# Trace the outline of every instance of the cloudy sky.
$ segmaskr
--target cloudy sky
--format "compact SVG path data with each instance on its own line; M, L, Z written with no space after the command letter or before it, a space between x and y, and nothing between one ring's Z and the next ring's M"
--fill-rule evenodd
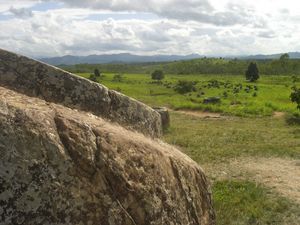
M137 54L149 55L156 54L187 54L196 53L209 56L244 55L261 53L266 54L294 51L300 51L300 0L294 0L0 0L0 47L9 50L34 57L73 55L103 54L127 52Z

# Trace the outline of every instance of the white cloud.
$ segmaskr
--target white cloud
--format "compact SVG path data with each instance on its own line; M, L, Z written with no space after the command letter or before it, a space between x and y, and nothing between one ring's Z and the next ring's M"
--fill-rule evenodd
M130 52L140 54L184 54L197 53L209 55L224 55L247 54L283 52L300 50L298 42L300 34L299 23L300 18L299 3L291 0L285 0L285 4L278 0L264 0L258 1L236 0L189 0L185 1L179 0L151 0L147 1L135 0L91 0L81 1L59 0L65 4L58 9L39 9L36 4L43 4L41 0L13 0L0 3L0 30L5 32L0 32L0 47L32 56L52 56L70 54L81 55L107 53ZM138 18L143 13L148 13L150 19ZM1 11L3 16L9 15L13 18L1 19Z
M36 4L38 2L34 0L12 0L4 1L6 0L1 0L0 3L0 13L2 12L9 11L9 9L13 7L14 8L27 8L32 6Z
M225 0L226 4L220 5L224 6L221 8L211 4L209 0L149 0L145 1L137 0L87 0L84 1L80 0L57 0L55 1L65 3L66 8L67 7L88 8L96 10L109 10L115 12L147 12L152 13L164 18L174 19L184 21L196 21L204 23L208 23L220 26L225 26L239 24L248 24L253 23L257 20L261 21L260 15L252 15L252 9L245 8L242 4L229 2ZM47 2L50 0L41 0Z
M33 15L32 11L30 9L26 8L18 8L10 7L9 12L10 12L16 17L21 18L25 18L32 17Z

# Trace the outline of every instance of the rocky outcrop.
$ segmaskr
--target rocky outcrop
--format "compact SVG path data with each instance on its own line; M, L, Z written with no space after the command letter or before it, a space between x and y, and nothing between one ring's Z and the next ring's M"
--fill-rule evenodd
M132 99L111 91L104 87L55 68L5 51L0 51L0 221L0 225L32 225L97 225L213 225L215 221L208 182L202 170L195 162L175 148L153 138L161 134L161 118L158 113L147 106Z
M50 102L58 103L69 107L90 112L94 114L111 120L119 123L133 130L137 130L147 135L157 137L161 135L162 131L160 116L155 110L133 99L112 90L108 89L104 86L79 77L57 68L20 55L5 51L0 49L0 84L30 96L38 97Z
M185 155L176 149L158 140L150 139L139 133L127 130L117 124L113 124L90 113L82 112L36 98L26 96L4 88L0 86L0 224L94 224L109 225L178 224L203 225L214 224L214 217L208 184L203 172L198 165Z

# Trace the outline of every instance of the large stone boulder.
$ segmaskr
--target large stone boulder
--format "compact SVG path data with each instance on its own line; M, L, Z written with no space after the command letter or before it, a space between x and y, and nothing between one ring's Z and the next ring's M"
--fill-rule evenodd
M57 68L35 60L0 49L0 84L30 96L38 97L50 102L58 103L69 107L91 112L96 115L106 118L119 123L128 128L133 130L137 130L147 135L158 137L162 134L162 128L160 116L156 111L142 103L115 91L109 89L102 85L77 76Z
M22 78L23 75L12 71L13 62L1 61L0 65L10 65L6 75L0 75L0 225L14 224L37 225L57 224L88 225L178 225L214 225L215 221L208 182L201 168L187 156L173 147L153 138L158 130L147 126L155 123L154 119L158 113L146 106L125 96L116 95L120 101L116 106L116 120L97 110L103 102L97 99L107 95L97 95L94 100L99 104L93 109L91 102L87 106L79 101L74 105L52 98L48 102L46 96L68 96L65 89L61 89L61 95L56 94L57 86L52 89L48 85L47 94L35 94L26 87L38 88L30 78ZM126 106L135 104L141 112L146 112L143 117L149 115L150 119L132 118L120 119L123 111L127 115L136 116L137 112L127 112ZM109 93L106 88L82 81L84 88L76 82L77 78L72 75L68 78L66 72L61 72L64 81L74 78L77 89L89 88L87 84L94 85L96 91L102 89ZM9 80L9 74L25 84L15 84ZM141 134L141 128L134 130L139 125L148 130ZM42 93L46 84L41 84ZM17 71L27 71L19 67ZM84 111L80 110L80 106L84 107ZM57 75L57 80L63 79ZM20 87L20 93L15 90ZM83 99L90 99L87 95ZM39 76L43 76L42 71Z
M103 225L150 224L214 224L214 216L211 203L211 198L207 181L201 168L188 157L176 149L160 141L148 138L139 133L127 130L117 124L113 124L89 113L81 112L35 98L26 96L4 88L0 87L0 224L99 224Z

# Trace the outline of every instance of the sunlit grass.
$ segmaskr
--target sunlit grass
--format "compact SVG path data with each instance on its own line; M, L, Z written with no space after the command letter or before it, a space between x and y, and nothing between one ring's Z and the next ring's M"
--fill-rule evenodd
M177 109L203 110L241 116L266 116L271 115L275 111L280 111L292 113L297 111L296 106L290 100L291 87L292 85L290 77L286 76L265 76L255 83L246 82L244 76L212 75L167 75L163 82L169 83L173 86L180 80L198 81L197 87L197 91L183 95L174 91L172 87L168 88L161 84L152 83L150 75L142 74L124 74L122 83L113 81L114 74L110 74L106 73L102 78L98 78L98 82L112 89L114 89L139 100L151 106L166 106L170 108ZM229 82L233 84L242 83L243 89L236 95L232 92L232 88L225 89L224 87L216 88L204 88L208 81L213 79L222 82ZM203 104L203 99L207 97L214 97L217 96L221 98L221 104ZM243 88L247 85L257 85L258 91L252 90L247 94ZM88 78L90 74L82 73L78 75ZM225 98L222 94L226 91L229 96ZM199 92L204 92L204 95L199 96ZM253 97L255 91L257 96Z
M267 117L257 118L249 118L233 117L225 119L205 119L186 115L174 112L171 115L171 127L164 137L167 142L181 147L183 151L200 164L214 162L225 161L230 158L234 158L242 156L259 156L268 157L272 156L279 157L288 157L300 159L300 150L299 127L295 126L288 126L283 118L277 119Z
M214 205L217 216L217 225L261 225L294 224L298 222L294 219L300 217L299 206L287 199L282 197L279 197L262 186L249 181L229 180L215 182L213 186Z

